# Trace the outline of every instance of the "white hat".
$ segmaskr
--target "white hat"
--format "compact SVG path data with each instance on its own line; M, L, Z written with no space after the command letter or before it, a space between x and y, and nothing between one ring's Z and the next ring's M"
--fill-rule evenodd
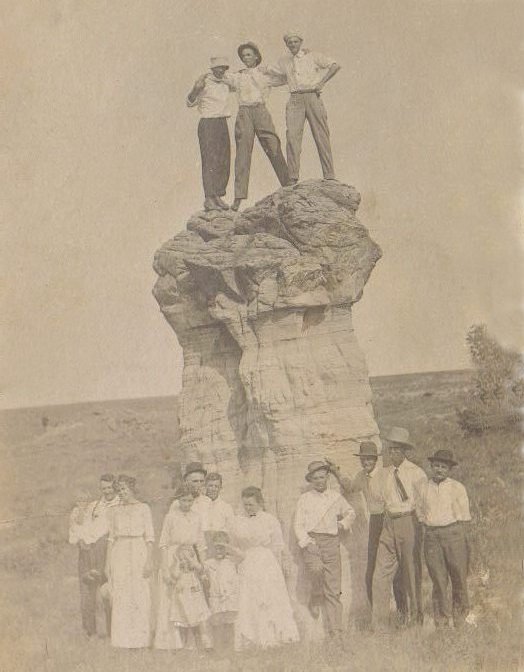
M413 448L413 444L411 443L410 438L409 432L407 429L400 427L392 427L389 432L389 433L385 438L388 442L396 444L401 444L408 447Z
M293 30L289 30L284 34L283 38L286 43L290 37L296 37L303 41L303 37L301 31Z
M225 67L229 68L229 63L227 57L219 56L215 56L217 57L211 57L210 60L210 66L211 68L220 67Z

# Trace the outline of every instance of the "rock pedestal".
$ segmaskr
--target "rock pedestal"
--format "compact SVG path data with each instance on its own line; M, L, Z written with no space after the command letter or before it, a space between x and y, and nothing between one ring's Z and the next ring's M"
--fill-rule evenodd
M305 486L304 475L308 463L324 456L339 464L342 470L351 475L360 467L354 454L363 439L378 441L378 429L374 419L366 364L357 342L352 321L352 305L360 299L367 280L381 253L356 215L361 197L354 188L335 181L314 180L281 189L240 214L229 211L200 212L190 218L185 229L156 252L154 267L159 277L153 293L184 351L183 385L179 400L180 448L185 463L196 459L224 475L224 497L237 502L241 487L256 485L263 489L268 510L274 510L288 530L295 503Z

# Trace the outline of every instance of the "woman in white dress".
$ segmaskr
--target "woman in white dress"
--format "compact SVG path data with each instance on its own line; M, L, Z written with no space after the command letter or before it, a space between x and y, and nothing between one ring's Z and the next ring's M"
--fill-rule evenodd
M281 565L284 542L279 521L272 515L263 510L264 504L262 493L260 489L253 486L242 490L242 500L246 515L234 518L233 532L239 552L243 558L238 569L240 583L239 587L238 614L235 631L235 649L240 650L254 646L263 647L270 647L298 641L299 637Z
M136 479L122 474L117 480L116 484L120 497L120 504L108 510L109 530L106 572L112 597L111 644L116 647L129 648L144 648L150 646L151 628L151 603L150 580L152 573L152 551L154 540L154 532L150 507L136 498Z
M176 491L175 496L178 506L172 506L164 519L159 543L161 560L158 582L158 607L154 647L158 649L173 650L184 648L193 648L198 643L204 648L211 648L211 643L206 624L202 622L197 632L200 642L194 641L194 633L183 627L172 617L173 593L176 588L171 569L180 547L184 546L193 548L199 564L202 564L205 553L205 542L199 514L192 509L194 498L187 486L183 485Z

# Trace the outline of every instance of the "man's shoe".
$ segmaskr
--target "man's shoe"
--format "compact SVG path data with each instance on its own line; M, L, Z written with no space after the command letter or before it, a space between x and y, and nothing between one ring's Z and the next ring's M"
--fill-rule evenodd
M238 211L240 207L242 199L236 198L235 197L233 204L231 205L231 209L234 211Z
M216 195L215 200L216 202L219 207L224 210L229 210L229 206L221 197L217 196Z
M308 609L312 617L317 621L320 616L320 606L317 604L313 604L309 603L308 605Z
M215 199L211 197L207 197L204 201L204 210L207 211L212 211L216 210L221 209L217 202L216 204Z

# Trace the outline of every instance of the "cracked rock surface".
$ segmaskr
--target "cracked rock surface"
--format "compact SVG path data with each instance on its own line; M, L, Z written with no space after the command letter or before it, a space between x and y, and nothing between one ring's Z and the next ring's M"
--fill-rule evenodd
M365 284L382 253L356 215L361 197L354 188L334 181L312 180L273 193L242 213L223 211L197 213L188 220L186 229L164 244L155 255L154 268L159 276L153 292L167 321L174 330L184 353L183 385L179 400L180 444L185 463L196 459L224 475L225 497L237 502L240 488L253 484L263 488L268 509L277 513L286 526L303 486L307 463L326 455L351 475L360 467L356 457L359 440L378 439L365 360L359 347L352 324L352 305L361 298Z

